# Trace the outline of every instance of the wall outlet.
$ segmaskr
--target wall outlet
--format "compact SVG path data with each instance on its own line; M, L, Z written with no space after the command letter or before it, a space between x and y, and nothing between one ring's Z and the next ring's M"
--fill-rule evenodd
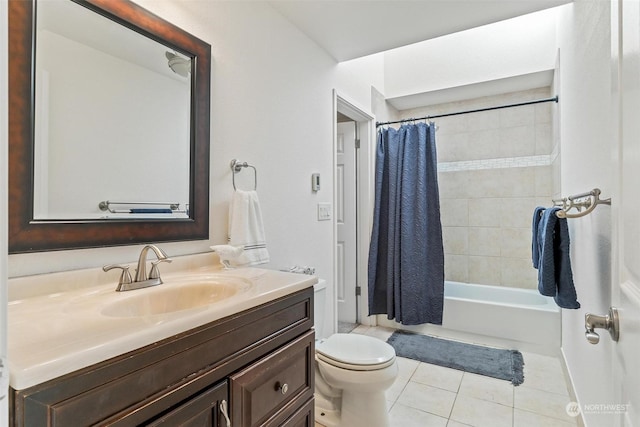
M318 221L324 221L331 220L332 218L332 207L331 203L318 203Z

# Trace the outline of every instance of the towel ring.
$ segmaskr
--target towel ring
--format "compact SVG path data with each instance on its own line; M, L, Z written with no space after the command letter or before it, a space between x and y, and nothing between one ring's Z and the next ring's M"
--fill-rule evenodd
M255 166L251 165L246 162L241 162L236 159L232 159L230 163L230 168L232 172L232 183L234 190L238 190L235 183L235 174L240 172L244 168L252 168L254 172L254 186L253 191L257 190L257 170Z

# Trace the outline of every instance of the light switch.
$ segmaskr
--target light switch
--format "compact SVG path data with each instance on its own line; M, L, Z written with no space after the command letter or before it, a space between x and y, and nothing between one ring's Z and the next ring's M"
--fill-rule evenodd
M331 203L318 203L318 221L322 221L331 220L332 216L332 207Z

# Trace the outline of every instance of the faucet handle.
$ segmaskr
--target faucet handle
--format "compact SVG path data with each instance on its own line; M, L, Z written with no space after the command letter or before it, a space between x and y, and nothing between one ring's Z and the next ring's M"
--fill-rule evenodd
M103 271L106 272L112 269L117 268L121 269L122 271L121 275L119 279L118 286L116 290L120 290L123 285L130 284L132 283L132 279L131 275L129 271L129 265L120 265L112 264L103 266Z
M158 268L158 264L162 262L172 263L172 258L162 258L155 261L151 262L152 267L149 274L148 279L160 279L160 273Z

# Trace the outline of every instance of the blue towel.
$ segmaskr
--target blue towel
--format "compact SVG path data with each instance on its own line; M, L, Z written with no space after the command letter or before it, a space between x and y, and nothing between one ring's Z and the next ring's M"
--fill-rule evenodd
M131 210L130 208L130 213L135 214L150 214L165 213L169 213L169 214L173 212L171 209L167 208L132 208Z
M555 302L559 307L569 309L580 309L572 276L569 247L570 243L569 233L566 218L557 218L556 213L560 208L554 207L546 209L535 208L533 222L534 240L532 244L534 268L537 263L538 275L538 290L542 295L554 297Z
M540 249L537 236L538 236L538 227L543 213L545 209L544 207L537 207L534 211L532 225L532 257L533 267L538 270Z

